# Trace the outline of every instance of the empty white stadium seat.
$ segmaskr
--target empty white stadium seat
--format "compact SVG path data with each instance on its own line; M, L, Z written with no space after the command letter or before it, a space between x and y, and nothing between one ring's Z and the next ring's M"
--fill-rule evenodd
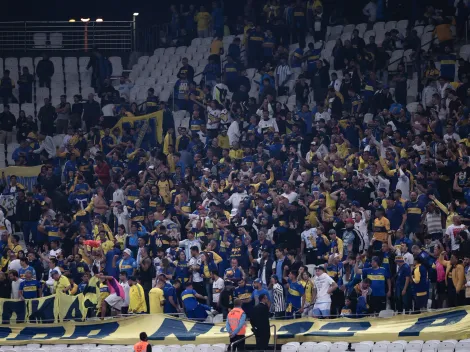
M397 22L395 21L390 21L384 24L386 25L384 27L385 31L391 31L391 30L396 28L397 24Z
M404 352L404 351L406 344L404 345L401 343L392 342L388 347L388 352Z
M210 346L209 344L200 344L202 345L197 345L194 351L197 352L207 352L207 351Z
M15 57L7 57L4 62L5 69L11 69L9 70L15 69L13 70L18 70L18 59Z
M123 71L123 69L121 57L115 56L109 57L109 59L112 66L112 76L121 76Z
M333 343L330 348L330 352L343 352L348 350L349 344L344 342L336 342L338 343Z
M466 352L470 351L470 343L469 341L463 342L465 341L459 341L455 346L455 352Z
M386 341L382 341L380 342L376 342L378 343L374 344L372 351L375 352L387 352L388 348L388 347L390 344L390 342Z
M34 74L34 68L33 59L30 57L21 57L19 61L20 70L22 71L23 67L27 67L28 68L30 73L33 74Z
M438 344L436 344L427 342L423 344L421 351L424 352L436 352Z
M45 33L35 33L33 36L34 47L37 48L45 48L46 46L47 38L47 34Z
M451 342L441 342L437 347L437 352L454 352L455 346L457 344L455 344Z
M300 346L300 343L298 342L290 342L283 345L282 344L281 351L284 352L297 352Z
M353 348L355 352L371 352L373 346L365 343L357 343Z
M61 48L63 47L62 43L63 41L63 37L62 33L50 33L49 37L50 43L50 48L54 48L56 49Z

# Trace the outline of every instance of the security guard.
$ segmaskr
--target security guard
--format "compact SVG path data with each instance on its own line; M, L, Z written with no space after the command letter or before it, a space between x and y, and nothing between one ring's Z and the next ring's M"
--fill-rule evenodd
M239 340L243 340L236 345L236 350L241 351L245 350L245 342L244 338L246 333L246 315L242 308L241 309L242 301L239 299L235 299L234 303L234 307L228 314L226 324L226 329L229 334L231 344Z
M148 337L146 333L145 332L141 332L139 336L140 340L139 342L134 345L134 352L150 352L152 351L152 347L148 342Z

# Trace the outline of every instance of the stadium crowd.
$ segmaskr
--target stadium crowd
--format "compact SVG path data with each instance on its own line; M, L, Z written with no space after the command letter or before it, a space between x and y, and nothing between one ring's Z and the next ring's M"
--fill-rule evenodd
M314 43L305 43L306 33L314 34L315 44L324 39L334 11L325 14L320 0L283 6L277 1L268 1L259 17L247 1L244 18L239 18L234 29L245 35L230 45L226 63L221 61L222 37L230 30L217 3L211 15L204 9L183 16L193 23L187 28L176 8L172 7L172 37L189 32L202 37L215 33L201 85L194 83L194 70L184 58L173 95L176 107L190 112L189 128L175 126L169 102L160 101L151 88L142 107L128 100L132 83L124 76L115 87L104 77L94 74L101 105L90 95L85 103L77 95L72 105L64 97L56 108L47 100L39 112L40 127L32 117L11 115L7 104L0 118L0 136L8 148L15 125L20 146L12 155L17 166L43 165L35 183L29 190L12 175L2 177L3 195L16 198L0 212L1 247L0 298L30 299L61 292L73 295L83 292L90 316L133 313L185 313L188 318L200 320L220 312L226 318L237 297L248 319L260 300L268 304L273 318L353 316L376 314L388 307L400 312L460 306L470 303L470 215L469 64L461 59L456 72L455 39L452 35L448 16L455 16L458 30L467 7L463 1L442 11L429 7L413 20L436 22L435 41L427 53L411 27L404 38L396 29L386 33L382 46L375 45L375 38L361 38L355 29L350 40L338 41L333 51L335 73ZM161 129L164 143L158 144L141 125L114 128L114 121L163 110ZM400 62L396 71L388 71L390 52L397 48L411 49L417 61L407 64ZM422 77L419 102L407 109L407 76ZM385 16L382 1L371 0L362 11L370 25ZM287 83L295 70L301 70L294 87L296 108L292 111L279 99L289 91ZM249 96L251 81L246 75L247 67L259 70L259 97ZM2 97L8 101L9 80L7 71L1 81ZM66 132L62 145L55 145L53 134ZM114 115L113 123L102 115L111 102L115 109L103 115ZM299 42L299 48L289 54L289 41ZM18 233L23 232L24 247Z

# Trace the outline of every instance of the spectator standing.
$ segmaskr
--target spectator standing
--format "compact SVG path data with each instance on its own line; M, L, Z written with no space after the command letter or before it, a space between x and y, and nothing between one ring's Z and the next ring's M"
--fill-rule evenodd
M4 107L3 111L0 115L0 144L7 145L11 143L13 134L13 129L16 125L16 119L14 115L10 111L10 107L7 103Z
M32 103L32 96L33 88L32 84L34 80L34 78L27 67L23 67L23 71L19 78L18 82L19 88L19 100L20 104L28 103Z
M234 308L228 313L226 325L226 329L229 335L231 344L235 343L239 341L236 346L235 350L244 351L245 349L245 340L244 340L246 332L246 315L242 308L242 299L234 299Z
M195 15L195 20L197 24L197 33L199 38L204 38L209 37L209 31L210 25L212 18L210 14L206 11L205 7L201 5L199 12Z
M281 96L288 95L289 91L289 89L286 85L292 74L291 70L289 66L285 57L281 58L280 63L277 67L275 71L276 73L276 79L278 87L278 96Z
M54 74L54 64L50 61L48 56L47 54L43 54L42 60L39 61L36 67L36 75L38 76L39 80L39 86L41 87L45 87L50 88L51 84L51 78Z
M97 125L100 116L102 116L101 109L99 103L94 99L94 95L95 94L91 93L88 95L88 99L83 105L83 120L85 123L86 129L89 134L93 126Z
M181 74L185 74L187 79L189 82L193 82L194 78L194 68L190 65L188 64L188 60L185 56L183 59L182 57L182 66L179 70L177 76L179 78L181 78Z
M0 97L2 100L3 104L7 104L11 101L12 102L16 102L16 98L13 95L13 89L15 85L14 81L11 79L9 70L5 70L3 74L3 76L0 80Z
M213 34L214 36L222 38L224 34L224 20L223 9L222 9L217 1L212 2L212 8L213 8L211 17L212 17L213 30Z
M256 350L267 350L271 334L270 331L270 325L269 321L270 315L269 300L267 294L261 294L259 297L259 303L253 308L252 315L250 321L256 340Z
M61 95L60 99L60 103L56 108L57 117L56 122L56 130L57 134L65 134L67 131L70 118L71 108L70 104L66 101L66 95Z

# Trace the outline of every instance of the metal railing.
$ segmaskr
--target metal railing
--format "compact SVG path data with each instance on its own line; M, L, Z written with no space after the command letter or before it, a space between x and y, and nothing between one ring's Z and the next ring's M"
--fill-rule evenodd
M7 51L48 51L52 50L57 51L88 51L94 46L98 47L102 50L125 51L131 51L133 47L133 31L134 33L133 21L110 21L98 22L94 21L84 22L77 22L57 21L53 22L41 21L19 21L17 22L0 22L0 50Z
M236 345L246 340L255 335L256 334L251 334L247 336L246 336L243 338L234 342L229 345L230 351L233 352ZM273 351L276 351L277 347L277 332L276 325L270 325L270 328L274 328L274 347Z

